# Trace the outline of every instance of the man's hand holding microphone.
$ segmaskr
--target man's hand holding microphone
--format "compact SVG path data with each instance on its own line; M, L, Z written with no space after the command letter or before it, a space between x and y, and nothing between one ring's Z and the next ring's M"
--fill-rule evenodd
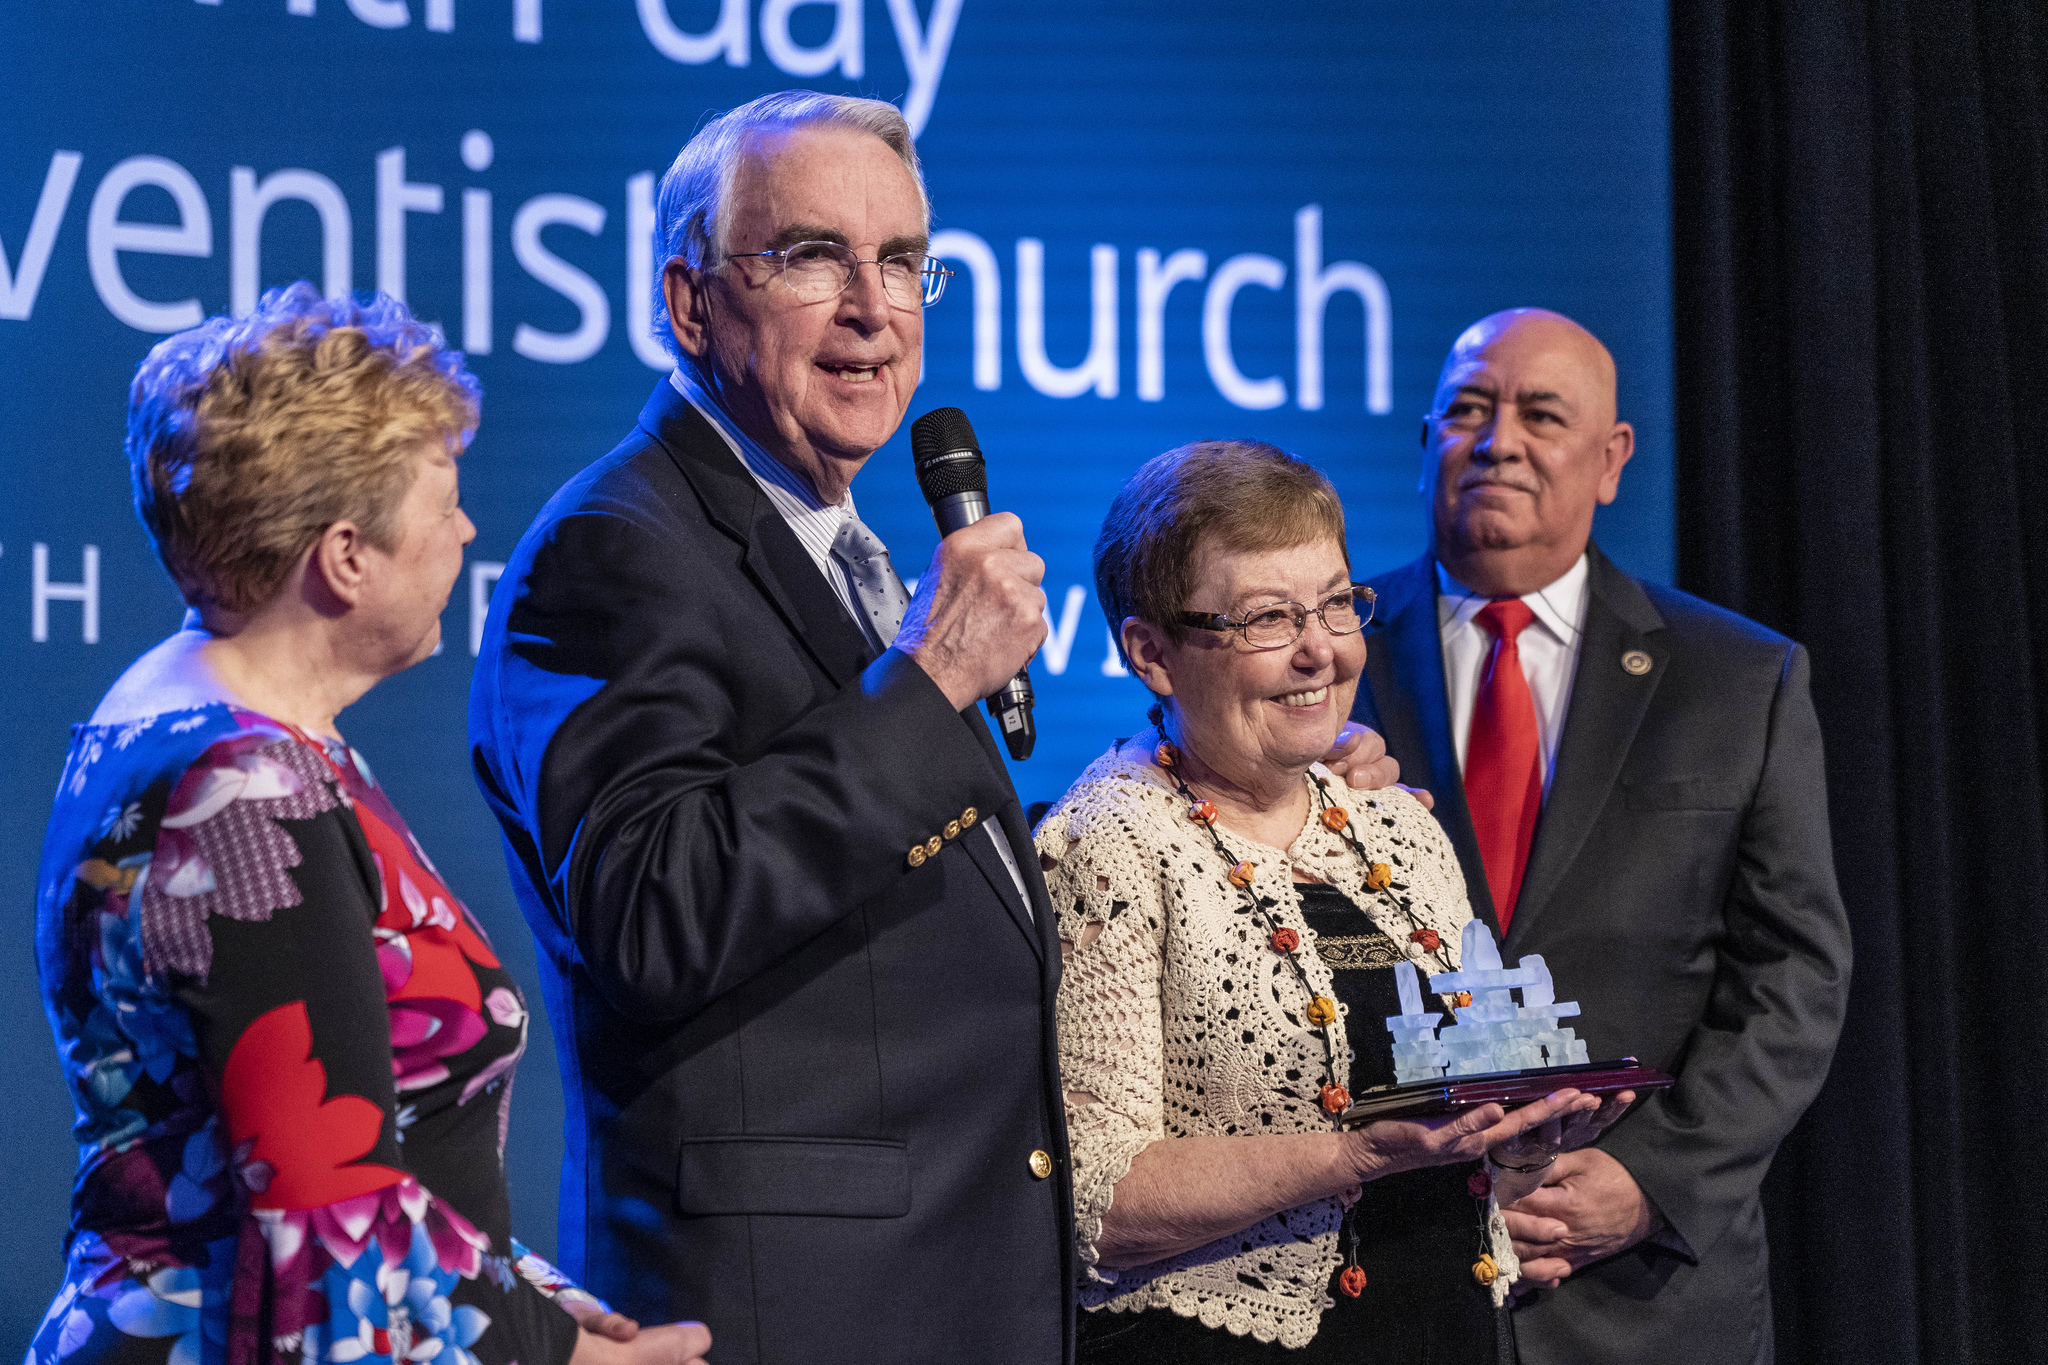
M1045 622L1044 561L1029 550L1020 518L1000 511L948 535L940 543L906 613L894 646L913 657L959 711L1002 689L1028 662L1048 634Z
M931 566L914 599L895 643L919 662L959 710L984 697L1013 760L1029 759L1036 743L1032 687L1025 666L1046 635L1043 561L1027 549L1020 519L1008 514L991 515L985 459L967 416L958 408L939 408L912 423L912 455L918 482L943 537Z

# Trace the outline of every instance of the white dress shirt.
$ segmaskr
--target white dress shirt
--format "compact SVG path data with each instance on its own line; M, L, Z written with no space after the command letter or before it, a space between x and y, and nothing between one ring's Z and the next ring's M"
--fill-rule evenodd
M747 435L685 366L678 365L670 374L671 384L726 441L817 565L850 619L876 644L886 647L888 642L877 639L855 604L850 578L830 551L843 523L857 516L850 488L838 506L821 502L806 480L768 453ZM1014 883L1029 915L1034 913L1015 855L999 825L992 819L981 824Z
M1565 574L1547 586L1519 599L1532 609L1535 619L1518 636L1518 651L1536 713L1544 791L1548 796L1559 742L1564 727L1588 602L1588 561L1583 553ZM1460 773L1464 768L1474 705L1495 637L1474 619L1491 599L1473 593L1438 564L1438 609L1450 718Z

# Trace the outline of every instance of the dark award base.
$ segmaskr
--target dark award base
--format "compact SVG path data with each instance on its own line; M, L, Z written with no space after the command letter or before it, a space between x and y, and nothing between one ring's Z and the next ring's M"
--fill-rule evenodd
M1640 1095L1674 1085L1674 1078L1629 1056L1617 1060L1453 1077L1376 1088L1361 1095L1341 1116L1340 1127L1350 1129L1381 1119L1444 1116L1493 1102L1510 1109L1536 1101L1560 1089L1570 1088L1601 1097L1632 1089Z

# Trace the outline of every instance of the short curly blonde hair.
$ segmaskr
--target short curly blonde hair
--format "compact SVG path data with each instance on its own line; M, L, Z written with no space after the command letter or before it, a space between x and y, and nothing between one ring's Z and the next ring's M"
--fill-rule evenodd
M131 387L126 443L136 510L159 559L189 604L246 614L271 600L311 545L334 522L351 519L380 550L394 550L396 512L418 470L414 454L423 441L438 441L458 455L478 423L480 386L436 327L416 320L403 303L380 293L363 301L328 301L304 281L265 293L255 311L242 319L220 316L159 342L144 360Z

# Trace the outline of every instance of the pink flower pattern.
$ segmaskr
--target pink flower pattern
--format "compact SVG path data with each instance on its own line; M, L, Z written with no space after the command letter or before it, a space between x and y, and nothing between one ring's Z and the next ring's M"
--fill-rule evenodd
M29 1348L33 1365L128 1365L166 1349L257 1365L341 1347L343 1332L361 1357L478 1365L479 1357L560 1365L575 1334L504 1302L538 1288L510 1268L522 1255L497 1208L483 1226L422 1184L502 1157L509 1093L530 1020L514 983L357 756L261 717L212 706L143 724L77 730L47 840L37 919L46 997L76 1104L81 1152L76 1206L90 1231L74 1237L64 1290ZM497 1152L455 1113L487 1093L497 1100ZM259 1026L287 1009L312 1022L283 1043ZM319 986L278 982L278 965L319 964ZM365 953L328 957L346 925L360 925ZM363 1045L380 1013L389 1027L389 1058ZM226 1062L202 1060L200 1037L225 1042ZM280 1140L313 1124L329 1143ZM298 1077L295 1100L277 1083L288 1072ZM223 1068L244 1067L244 1080L228 1087Z

